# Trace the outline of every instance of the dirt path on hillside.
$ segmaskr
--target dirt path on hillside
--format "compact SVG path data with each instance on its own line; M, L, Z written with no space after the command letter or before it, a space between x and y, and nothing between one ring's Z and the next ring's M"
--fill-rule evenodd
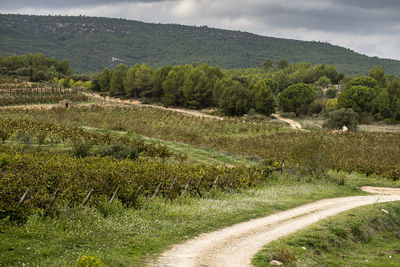
M322 200L304 205L296 208L281 212L265 217L234 225L214 232L202 234L195 238L174 246L164 252L153 266L180 266L185 267L194 266L198 267L202 266L215 267L225 266L236 267L242 267L251 266L251 260L257 252L261 250L266 244L272 241L295 232L312 224L320 220L357 207L370 204L400 200L400 189L386 188L364 187L363 190L368 192L379 193L376 195L347 197Z
M106 102L112 101L111 102L123 104L140 106L145 107L149 107L164 110L168 110L177 112L193 116L200 117L211 118L221 120L225 119L222 117L206 114L202 112L199 111L180 108L173 108L150 104L144 104L139 101L134 99L124 100L118 98L112 97L106 96L108 97L104 97ZM97 94L93 93L83 93L88 96L101 99L104 99L103 97Z
M273 114L270 116L272 116L279 120L283 121L287 123L294 129L301 129L302 127L300 123L291 119L285 118L284 118L278 114Z

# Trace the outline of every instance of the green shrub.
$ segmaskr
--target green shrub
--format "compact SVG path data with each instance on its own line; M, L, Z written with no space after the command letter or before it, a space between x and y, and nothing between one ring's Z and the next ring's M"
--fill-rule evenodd
M129 158L133 160L138 159L139 155L138 149L132 146L128 146L121 143L115 143L110 145L101 147L98 152L99 155L103 157L108 156L112 158L116 158L120 159Z
M80 141L76 143L75 142L72 149L73 155L77 157L83 158L88 156L90 152L91 146L90 144Z
M327 122L324 123L324 127L326 127L332 129L342 129L344 125L345 126L351 131L355 131L357 130L358 122L358 118L359 118L358 114L351 109L341 108L343 109L335 110L329 113L329 117Z
M334 88L329 88L325 93L326 97L328 97L330 99L336 98L337 94L337 90Z

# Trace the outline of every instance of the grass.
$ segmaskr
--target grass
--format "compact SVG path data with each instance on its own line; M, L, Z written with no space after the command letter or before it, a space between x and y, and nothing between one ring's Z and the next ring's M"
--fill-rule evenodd
M269 262L274 251L286 250L293 254L296 253L296 260L286 266L400 266L400 211L399 202L389 203L377 204L359 208L346 212L332 218L326 219L314 225L289 236L273 242L269 244L252 259L255 266L270 266ZM388 215L381 212L382 208L390 212Z
M217 191L207 194L204 199L196 198L184 198L176 200L173 204L164 205L161 198L151 202L145 199L141 199L140 205L136 210L123 208L118 202L112 205L106 204L99 209L63 207L57 218L42 217L38 214L29 218L25 225L16 225L3 221L0 229L0 266L21 265L61 266L64 262L72 266L83 255L92 255L102 258L103 263L107 266L114 266L141 265L171 245L195 236L202 232L209 231L253 218L263 216L322 198L361 194L357 189L349 184L342 186L333 180L321 179L305 179L287 175L280 175L276 174L267 182L254 188L240 190L234 194L226 193Z
M212 149L206 148L202 148L194 147L184 143L180 142L175 142L169 141L143 136L138 135L124 131L118 131L112 130L112 134L117 134L129 137L136 137L143 138L146 142L151 143L156 143L164 145L172 152L179 153L183 153L187 158L187 163L190 164L220 165L229 165L236 166L241 165L254 166L259 164L263 161L259 158L255 157L246 157L238 155L225 153L216 151ZM97 128L91 127L81 127L84 129L90 131L94 131L102 133L106 132L105 130Z

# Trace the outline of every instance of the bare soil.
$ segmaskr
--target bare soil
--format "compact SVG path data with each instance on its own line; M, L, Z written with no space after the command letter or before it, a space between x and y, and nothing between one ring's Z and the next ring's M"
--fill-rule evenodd
M255 254L259 251L268 243L272 241L295 232L312 224L320 220L357 207L370 204L400 200L400 189L388 188L364 187L362 189L367 192L376 193L375 195L347 197L321 200L292 209L261 218L252 220L234 225L214 232L202 234L193 239L171 247L160 256L157 262L152 264L154 266L207 266L211 267L216 266L244 267L248 266L252 266L251 261Z

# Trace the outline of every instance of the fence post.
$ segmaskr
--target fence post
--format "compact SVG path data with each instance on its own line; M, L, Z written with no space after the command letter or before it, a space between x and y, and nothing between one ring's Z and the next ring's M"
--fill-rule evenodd
M142 192L144 188L143 185L140 185L137 193L135 199L137 199Z
M198 193L201 198L202 198L202 195L200 191L200 187L204 179L204 176L202 176L197 185L195 189L197 193Z
M175 185L177 181L177 177L176 177L171 185L168 193L164 200L164 203L166 203L173 191Z
M48 209L51 209L56 200L56 198L57 198L60 191L60 189L56 189L56 190L53 195L52 199L50 200Z
M113 194L110 200L109 199L109 203L112 203L116 197L120 189L119 185Z
M91 197L94 191L94 189L91 189L85 198L82 203L82 206L85 206L87 204Z
M160 182L156 189L156 190L151 198L152 201L158 194L163 184L163 182Z
M23 195L19 201L17 205L18 208L26 199L30 191L29 189L26 189L25 193Z
M211 186L209 192L213 191L212 190L217 184L220 177L219 175L218 175Z
M181 198L188 189L191 183L192 179L193 178L190 178L185 187L180 196Z

